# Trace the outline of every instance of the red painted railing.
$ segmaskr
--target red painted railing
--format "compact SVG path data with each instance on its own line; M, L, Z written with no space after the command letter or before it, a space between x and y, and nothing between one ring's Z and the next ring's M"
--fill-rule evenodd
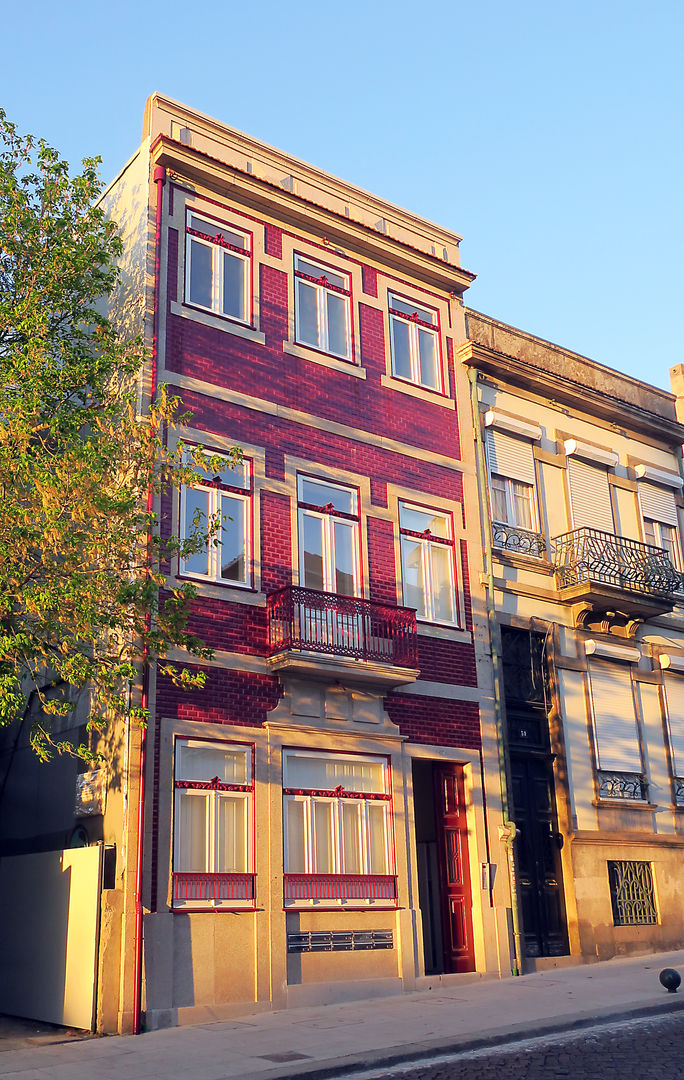
M362 900L366 899L396 901L396 876L378 875L332 875L310 874L284 874L284 900Z
M172 876L173 880L173 901L194 902L221 901L246 901L254 899L254 874L226 873L174 872Z
M413 668L418 667L416 617L414 609L383 604L359 598L290 586L269 595L267 605L270 655L290 649L322 653Z

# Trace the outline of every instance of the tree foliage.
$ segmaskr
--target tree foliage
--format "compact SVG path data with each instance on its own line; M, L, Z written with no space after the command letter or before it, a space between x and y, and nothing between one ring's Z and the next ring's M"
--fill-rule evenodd
M138 414L136 386L146 355L141 340L122 341L102 305L115 288L121 241L97 200L101 190L97 169L100 159L85 159L80 175L70 175L68 166L46 142L20 135L0 109L0 529L0 726L27 718L29 700L40 703L39 718L32 728L32 746L43 759L64 751L91 756L90 738L75 746L52 732L65 726L83 691L87 695L89 728L100 728L113 713L146 721L137 693L142 665L162 660L176 645L203 659L210 653L186 627L192 586L164 590L163 561L216 542L217 522L195 522L194 534L185 541L162 540L152 504L168 485L191 481L192 465L166 447L166 429L185 419L163 386L144 417ZM194 681L188 670L166 663L162 668L183 685ZM211 468L213 461L194 451L194 464Z

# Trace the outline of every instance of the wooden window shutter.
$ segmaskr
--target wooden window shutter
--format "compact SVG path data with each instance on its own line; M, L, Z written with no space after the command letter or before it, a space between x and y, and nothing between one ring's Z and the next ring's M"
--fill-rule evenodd
M572 507L573 527L575 529L585 526L602 530L611 533L615 533L610 492L606 470L589 464L578 459L570 458L568 465Z
M668 718L668 725L672 757L673 771L676 776L684 776L684 676L666 675L664 679Z
M591 662L589 670L597 759L599 768L606 771L643 772L633 693L629 669L621 666Z
M535 474L534 461L531 443L522 438L516 438L488 427L486 434L486 442L487 454L490 472L534 486L535 482Z
M641 482L639 486L639 496L643 517L676 527L678 523L677 507L672 490L652 484Z

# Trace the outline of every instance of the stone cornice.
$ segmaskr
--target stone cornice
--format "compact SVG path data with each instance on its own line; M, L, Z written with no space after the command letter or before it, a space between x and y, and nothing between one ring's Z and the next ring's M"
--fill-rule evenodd
M418 249L403 241L310 200L216 158L201 150L186 146L164 135L159 135L151 147L151 165L163 165L172 173L178 174L178 180L200 185L219 194L247 205L298 229L318 233L332 244L365 256L402 274L409 274L434 287L460 296L477 275Z

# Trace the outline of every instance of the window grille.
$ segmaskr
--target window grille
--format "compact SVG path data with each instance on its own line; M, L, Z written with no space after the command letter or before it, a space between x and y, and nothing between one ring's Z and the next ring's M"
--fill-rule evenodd
M608 861L608 867L614 926L631 925L646 925L657 924L658 920L655 902L651 864L647 862L631 861Z

